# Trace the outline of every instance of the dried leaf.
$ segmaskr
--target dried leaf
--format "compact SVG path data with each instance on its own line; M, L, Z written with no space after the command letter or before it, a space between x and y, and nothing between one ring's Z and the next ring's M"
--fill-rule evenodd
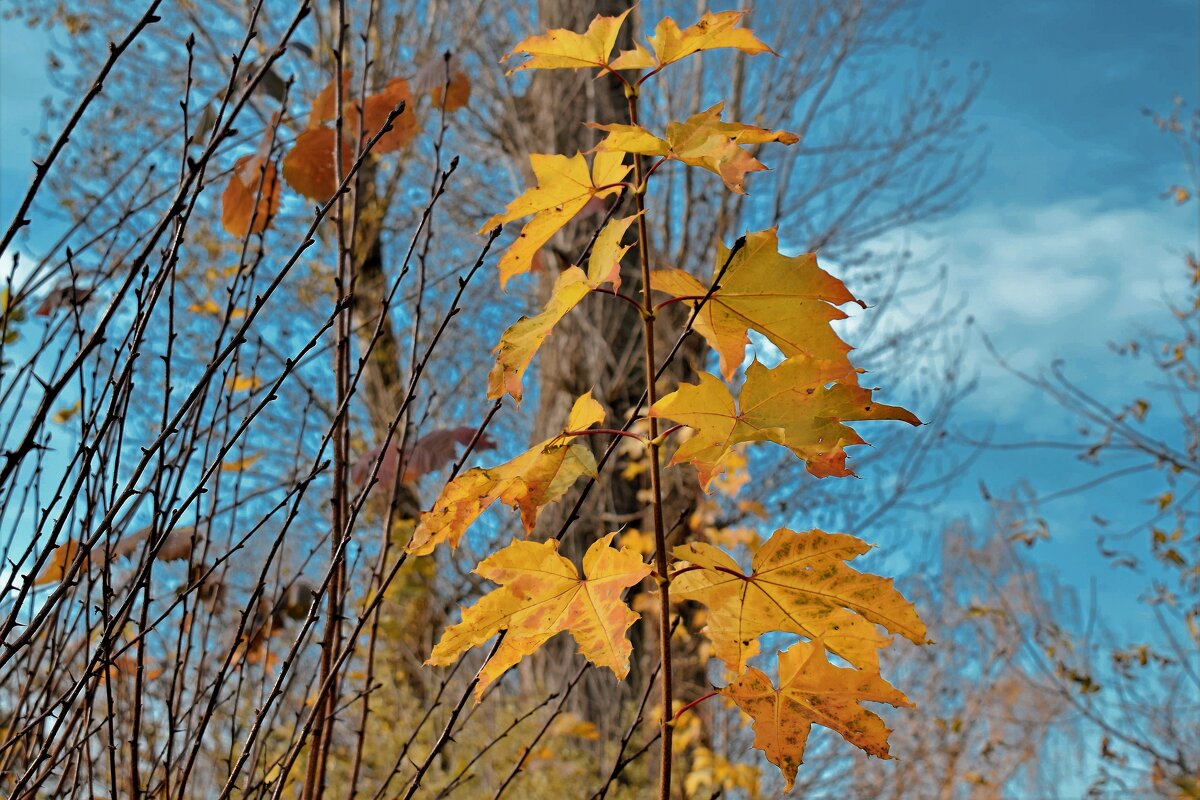
M409 446L404 462L404 473L401 480L406 483L415 481L422 476L436 471L454 459L457 454L455 444L466 445L474 438L476 428L457 427L448 429L437 429L421 437ZM399 442L394 439L391 447L381 462L377 473L375 486L390 489L395 480L398 461L397 457ZM360 486L365 483L380 453L380 447L376 446L362 455L351 468L351 478L355 484ZM474 449L479 452L496 448L496 442L485 433L477 441Z
M243 238L249 234L262 233L279 209L281 190L274 163L257 154L240 157L234 164L228 184L222 196L222 227L232 236Z
M55 411L52 415L52 421L59 424L64 424L68 422L78 414L81 409L81 401L78 400L70 406Z
M336 168L333 155L336 139L336 132L330 128L321 127L303 131L296 139L288 153L283 158L282 169L284 179L292 189L310 200L324 202L331 198L338 187ZM343 177L354 161L348 137L344 137L342 153Z
M429 93L434 106L439 109L443 108L443 92L445 95L444 110L449 113L455 111L468 105L471 92L471 82L469 77L465 72L457 71L452 75L448 84L443 80L433 87Z
M243 457L228 461L222 463L220 468L222 472L229 473L240 473L246 471L262 458L262 453L255 453Z

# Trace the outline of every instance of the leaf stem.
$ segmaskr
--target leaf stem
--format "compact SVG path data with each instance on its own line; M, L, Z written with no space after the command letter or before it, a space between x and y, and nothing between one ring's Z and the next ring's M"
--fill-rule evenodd
M630 304L637 309L639 314L644 313L643 306L630 296L616 290L603 287L591 290L595 293L610 295L626 302Z
M706 295L682 295L659 302L654 306L654 310L657 311L665 307L678 302L690 301L695 301L705 299Z
M690 702L678 710L671 718L672 724L680 718L685 713L706 700L712 698L720 693L715 690Z
M605 435L623 436L642 443L646 441L642 436L623 430L608 428L592 428L581 430L573 430L564 431L563 436L570 436Z

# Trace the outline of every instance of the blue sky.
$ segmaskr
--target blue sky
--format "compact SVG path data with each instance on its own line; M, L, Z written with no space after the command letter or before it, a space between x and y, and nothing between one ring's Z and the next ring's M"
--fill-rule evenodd
M1180 160L1172 142L1153 128L1141 109L1167 110L1174 95L1200 103L1200 3L1195 0L1029 0L1021 3L927 0L919 17L941 37L935 51L958 66L983 61L991 73L971 117L986 126L987 170L959 214L907 242L913 250L948 265L954 292L966 298L967 312L1015 365L1033 371L1063 357L1079 380L1105 393L1128 390L1131 376L1107 352L1106 342L1129 337L1139 321L1161 316L1162 294L1179 285L1181 251L1200 247L1195 202L1179 209L1159 197L1179 176ZM7 223L29 181L30 133L39 126L41 99L52 91L43 69L46 38L7 21L0 26L0 216ZM990 421L999 440L1009 441L1055 433L1063 424L1031 391L996 366L976 345L971 362L981 386L962 411L962 429ZM1044 551L1048 562L1070 561L1062 576L1079 587L1110 571L1095 555L1086 521L1092 511L1120 514L1129 496L1113 496L1097 510L1094 498L1070 498L1046 509L1056 539ZM1021 476L1047 485L1060 477L1064 466L1020 452L981 458L943 509L945 516L968 513L982 517L977 485L981 479L999 491Z

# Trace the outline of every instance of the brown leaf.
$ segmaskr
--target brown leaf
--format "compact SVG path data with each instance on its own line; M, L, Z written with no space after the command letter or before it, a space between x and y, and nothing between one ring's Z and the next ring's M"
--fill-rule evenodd
M230 234L241 239L251 233L258 234L265 230L271 218L278 212L280 200L280 187L274 164L258 155L248 155L240 158L235 162L228 184L222 197L222 226Z
M336 140L335 131L329 128L321 127L302 132L296 139L291 149L283 158L283 177L290 187L308 199L320 202L326 202L338 188L337 176L333 153ZM347 139L343 139L342 155L343 177L353 163L353 157Z

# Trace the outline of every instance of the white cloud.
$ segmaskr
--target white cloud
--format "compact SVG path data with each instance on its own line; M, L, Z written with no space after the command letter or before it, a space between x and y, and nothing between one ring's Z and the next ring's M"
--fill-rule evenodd
M1141 326L1152 326L1165 320L1164 297L1183 286L1182 251L1195 244L1194 209L1160 204L1143 207L1109 208L1094 200L1076 200L1040 206L979 206L946 222L936 237L905 242L918 258L931 258L948 267L951 292L966 297L966 311L1012 366L1032 373L1046 368L1056 359L1065 359L1075 373L1098 383L1115 383L1129 363L1117 361L1108 351L1108 342L1128 339ZM980 389L971 402L998 419L1012 419L1027 412L1032 391L979 350L973 360L980 373Z
M1159 302L1164 290L1183 275L1179 257L1174 252L1194 236L1188 223L1193 220L1189 212L1163 206L1160 212L1144 208L1103 209L1095 201L1075 201L1042 207L1000 207L972 210L947 225L940 243L955 287L969 294L969 309L990 334L1002 340L1033 326L1051 333L1042 340L1041 347L1077 342L1085 334L1119 335L1117 323L1162 314Z

